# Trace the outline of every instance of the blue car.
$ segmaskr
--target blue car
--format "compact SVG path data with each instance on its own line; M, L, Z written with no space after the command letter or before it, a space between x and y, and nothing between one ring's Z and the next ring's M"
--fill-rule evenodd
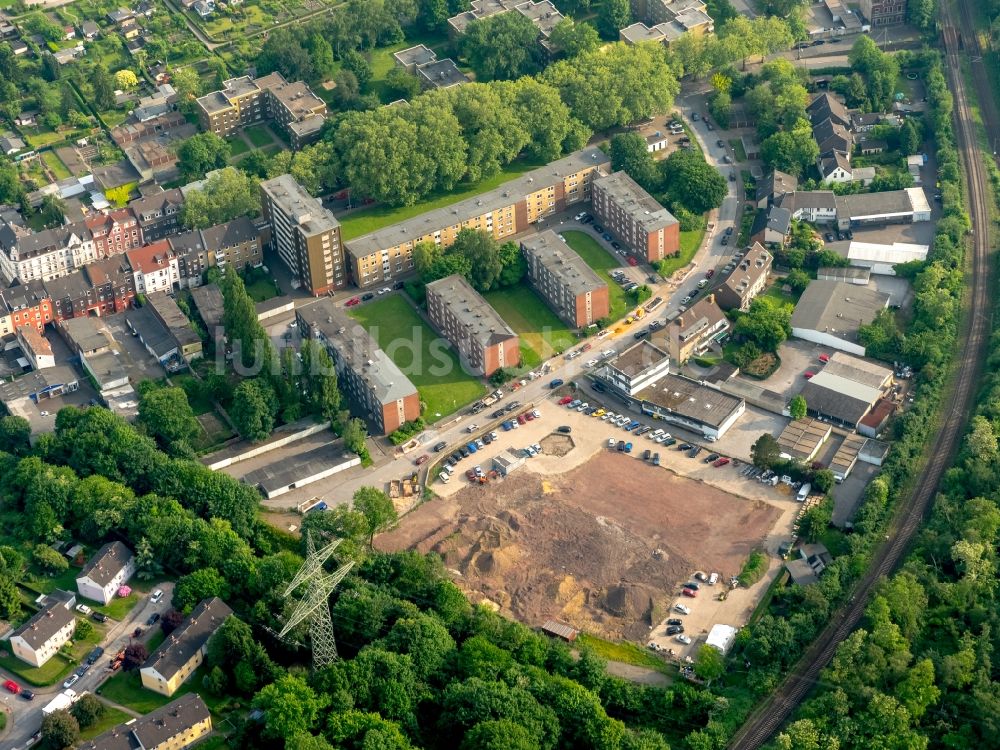
M624 451L627 453L631 453L632 447L632 443L628 441L625 445Z
M626 429L630 432L637 429L637 428L641 426L641 422L633 420Z
M552 380L549 384L550 389L554 389L564 384L564 380L556 378Z
M568 410L569 409L576 409L577 407L581 405L582 401L579 399L575 399L567 405Z
M478 449L475 443L471 442L466 446L470 453L475 453Z
M509 421L505 421L501 425L504 431L510 431L512 428Z
M611 242L613 239L611 235L607 233L605 233L602 238L609 242Z

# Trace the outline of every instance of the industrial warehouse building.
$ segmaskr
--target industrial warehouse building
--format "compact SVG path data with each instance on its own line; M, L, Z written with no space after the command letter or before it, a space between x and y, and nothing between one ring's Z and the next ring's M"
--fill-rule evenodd
M862 242L853 240L826 244L826 249L832 250L848 260L852 267L869 269L871 274L882 275L895 275L895 265L915 261L925 261L929 251L929 245L896 242L889 244Z
M799 299L791 318L792 336L860 356L865 355L865 347L859 342L858 335L860 327L871 323L880 311L888 307L889 295L869 288L838 281L816 281L809 284Z
M638 393L636 397L641 403L642 412L656 419L661 419L702 435L709 440L716 440L726 433L746 410L745 400L725 393L682 376L670 374L663 377L654 385Z
M836 203L838 228L842 230L865 226L877 226L891 224L904 224L931 221L931 209L923 189L918 187L910 187L902 190L837 196Z
M882 398L884 392L892 383L892 371L880 365L837 352L832 355L828 364L808 381L800 393L806 401L809 414L847 428L854 429Z

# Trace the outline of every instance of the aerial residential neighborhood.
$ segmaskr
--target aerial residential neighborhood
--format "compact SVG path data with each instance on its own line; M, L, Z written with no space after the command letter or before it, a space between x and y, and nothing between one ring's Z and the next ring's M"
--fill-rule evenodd
M844 750L993 747L990 638L1000 627L991 587L1000 547L996 347L993 305L999 66L992 50L1000 3L965 0L469 0L386 3L369 0L0 0L0 749L23 750L630 748Z

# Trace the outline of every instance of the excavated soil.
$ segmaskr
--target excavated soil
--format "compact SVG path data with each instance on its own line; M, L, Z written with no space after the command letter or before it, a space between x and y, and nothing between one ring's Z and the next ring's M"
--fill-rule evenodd
M506 613L533 626L553 618L610 638L642 639L675 598L679 587L697 569L736 573L749 551L760 543L781 512L763 501L748 500L617 453L601 453L567 473L541 476L523 469L506 479L483 486L469 486L445 499L430 500L405 517L398 528L377 538L376 547L387 550L413 549L437 552L473 601L491 600Z

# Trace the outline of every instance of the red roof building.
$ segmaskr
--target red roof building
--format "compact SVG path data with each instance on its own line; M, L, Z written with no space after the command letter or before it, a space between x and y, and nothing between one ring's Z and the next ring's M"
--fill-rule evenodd
M86 225L91 231L96 252L99 257L105 257L126 252L131 249L142 245L142 232L135 214L128 207L105 214L97 214L86 219Z

